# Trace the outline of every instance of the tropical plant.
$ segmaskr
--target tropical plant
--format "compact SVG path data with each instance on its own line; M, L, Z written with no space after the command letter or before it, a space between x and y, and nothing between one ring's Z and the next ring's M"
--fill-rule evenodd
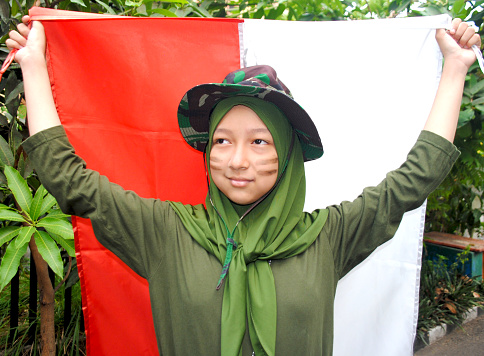
M17 272L21 257L26 254L29 244L32 254L35 248L52 270L59 276L63 276L63 263L57 243L66 250L71 257L75 257L72 224L66 219L70 216L64 214L58 209L52 209L56 202L55 198L45 190L42 185L38 188L33 196L27 182L16 169L9 165L4 165L4 171L7 181L6 187L13 195L16 207L0 204L0 220L6 221L0 231L0 245L7 244L6 252L2 259L0 267L0 291L6 286ZM8 143L0 137L0 146Z
M484 188L484 156L483 143L484 113L484 76L476 62L471 68L467 75L458 126L454 143L462 153L460 158L442 184L429 196L427 208L426 231L436 231L461 234L468 233L471 237L474 233L482 234L481 218L484 214L483 196ZM419 4L418 8L411 10L411 15L429 15L447 13L468 21L473 21L479 30L483 30L483 22L484 12L481 7L484 1L469 1L457 0L455 1L430 1Z
M27 135L25 107L23 103L23 85L18 67L13 66L0 83L0 242L1 263L0 268L0 291L4 289L17 272L22 258L29 250L36 264L39 293L41 330L42 337L41 342L42 348L46 354L55 352L55 339L54 326L55 290L49 277L49 268L64 280L64 268L61 256L61 249L67 251L69 256L75 257L72 227L67 216L57 209L55 199L47 192L34 175L30 162L20 144ZM33 1L13 2L11 3L1 2L0 9L2 17L1 22L2 38L5 39L8 29L20 21L21 17ZM9 17L4 16L8 12Z
M420 284L419 315L417 329L417 337L426 343L426 334L433 328L444 323L448 325L461 325L468 311L474 307L484 308L484 286L482 280L474 279L463 274L463 266L468 259L469 249L466 249L459 254L457 259L452 262L443 256L439 256L437 261L427 260L423 262Z
M67 252L70 258L75 256L72 226L66 215L56 208L56 201L35 178L31 175L32 171L28 169L28 159L20 148L15 149L15 155L12 151L12 142L8 143L4 138L0 136L0 166L3 166L3 175L0 177L3 201L0 205L0 220L2 224L0 231L0 246L6 246L0 267L0 291L4 288L17 273L21 260L29 248L36 265L40 300L40 314L42 339L41 343L44 350L55 350L54 323L55 291L50 280L48 266L56 274L65 280L69 273L64 278L64 267L61 256L59 246ZM29 176L33 186L29 186L25 177ZM17 126L16 118L12 118L13 123L9 127Z

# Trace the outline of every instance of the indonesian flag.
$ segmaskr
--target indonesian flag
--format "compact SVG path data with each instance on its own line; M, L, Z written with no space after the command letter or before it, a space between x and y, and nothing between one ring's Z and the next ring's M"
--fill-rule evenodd
M448 25L449 16L401 19L333 22L289 22L264 20L172 18L130 18L33 8L30 12L33 20L41 20L46 30L48 46L48 65L54 97L61 120L78 154L87 161L88 168L96 170L127 189L135 190L140 196L196 204L205 201L206 186L201 153L189 147L179 132L176 113L179 102L185 92L197 84L222 81L226 74L242 66L268 64L274 67L295 98L314 119L326 151L322 159L307 163L307 209L312 210L356 198L365 186L378 184L387 172L399 166L414 143L428 115L441 73L441 55L434 37L434 30ZM407 213L396 236L340 281L336 299L334 355L409 355L412 349L417 319L421 250L425 207ZM154 355L158 353L151 312L147 283L96 241L89 220L74 218L78 265L81 282L88 355Z

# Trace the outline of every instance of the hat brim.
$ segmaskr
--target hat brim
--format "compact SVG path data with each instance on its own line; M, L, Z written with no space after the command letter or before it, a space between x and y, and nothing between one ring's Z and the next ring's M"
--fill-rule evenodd
M203 152L208 141L209 120L212 110L220 100L236 96L246 96L258 98L276 105L286 117L294 129L300 140L303 152L304 160L308 161L320 158L324 153L320 137L313 122L305 110L295 101L290 97L276 90L262 87L232 84L216 83L204 84L193 87L185 94L180 103L178 110L178 119L181 132L187 143L194 148Z

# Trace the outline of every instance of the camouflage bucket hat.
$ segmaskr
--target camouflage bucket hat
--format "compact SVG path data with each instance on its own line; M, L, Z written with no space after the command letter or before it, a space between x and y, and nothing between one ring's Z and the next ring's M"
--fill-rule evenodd
M212 110L220 100L235 96L246 96L258 98L276 105L285 115L294 129L301 143L305 162L319 158L323 155L323 147L315 125L307 113L293 98L289 90L277 77L276 71L272 67L265 65L259 65L250 67L239 69L228 74L222 83L203 84L194 87L187 92L180 102L177 115L180 129L184 138L189 145L202 152L208 142L209 120Z

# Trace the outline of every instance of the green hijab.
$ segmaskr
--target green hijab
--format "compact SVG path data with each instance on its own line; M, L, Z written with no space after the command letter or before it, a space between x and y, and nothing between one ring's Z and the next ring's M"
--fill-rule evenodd
M200 205L194 207L172 202L172 206L193 238L206 250L217 258L223 266L220 283L225 278L222 312L221 331L221 356L241 356L241 348L247 321L252 346L256 355L275 355L277 313L275 284L269 260L290 258L303 252L315 241L327 219L327 210L317 210L311 214L303 212L305 196L305 183L304 162L299 140L295 137L288 161L293 131L288 121L274 104L250 97L238 96L222 100L214 109L210 119L210 138L207 148L207 162L209 162L214 130L228 111L236 105L244 105L253 110L267 126L273 137L279 160L279 177L273 190L255 206L240 206L230 201L216 186L212 181L209 167L209 193L206 199L206 208Z

